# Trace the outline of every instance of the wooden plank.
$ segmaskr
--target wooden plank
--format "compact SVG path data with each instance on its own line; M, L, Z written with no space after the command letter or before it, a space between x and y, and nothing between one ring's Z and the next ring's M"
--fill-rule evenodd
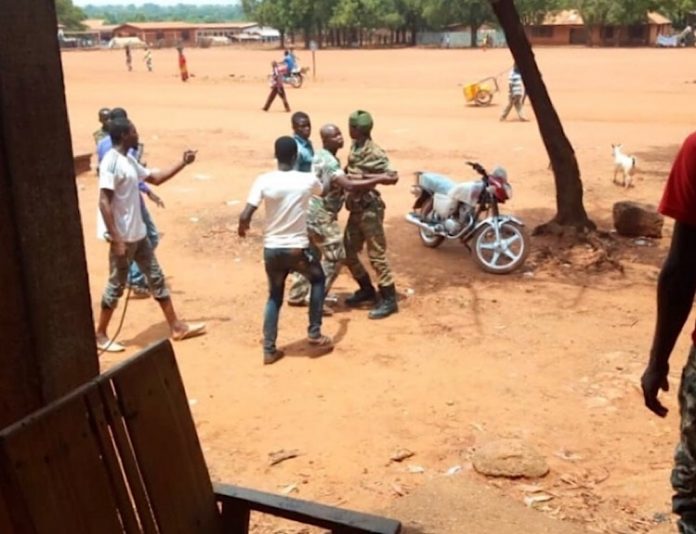
M320 504L239 487L222 484L215 484L215 491L218 501L223 504L223 510L226 502L235 502L240 506L252 510L291 520L324 528L336 533L347 534L398 534L401 530L401 524L395 520L378 516L342 509Z
M207 534L222 534L221 519L216 505L211 483L171 344L166 340L143 350L138 357L107 375L113 382L120 407L124 416L130 437L160 532L164 534L199 532Z
M140 534L140 530L133 506L120 463L115 450L113 441L110 433L104 405L96 387L87 393L86 399L92 423L92 427L96 437L113 494L114 494L122 524L126 534Z
M120 459L137 512L142 531L146 534L157 534L157 528L141 474L138 467L123 418L108 377L104 376L98 379L99 390L107 415L114 440L116 444Z
M8 497L7 487L2 491L11 509L21 500L20 514L22 508L26 509L33 525L31 532L38 534L70 534L78 532L86 534L122 534L117 508L90 424L88 411L82 395L72 395L53 404L0 433L0 452L4 474L11 470L9 483L13 488L14 496Z
M22 417L38 407L67 393L97 375L99 371L95 340L83 237L73 166L71 140L56 29L55 2L1 1L0 6L0 21L13 21L3 30L0 63L0 174L0 206L0 228L9 223L9 229L0 231L0 282L3 289L3 308L15 315L5 322L7 311L0 312L0 331L3 341L3 354L9 351L11 364L6 366L6 356L0 358L3 371L0 392L0 407L6 403L14 409L18 401L6 400L26 383L31 395L24 410L14 419L6 419L3 426ZM17 399L28 395L20 390Z
M225 534L249 534L250 522L250 509L245 504L229 499L221 503L222 507L221 513L223 529Z

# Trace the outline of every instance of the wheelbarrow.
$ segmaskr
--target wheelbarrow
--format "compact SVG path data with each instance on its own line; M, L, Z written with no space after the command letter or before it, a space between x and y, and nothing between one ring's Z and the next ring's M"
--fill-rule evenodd
M497 80L495 77L487 77L475 83L465 85L463 91L465 98L468 103L473 103L478 106L486 106L491 104L494 93L499 92L499 88Z

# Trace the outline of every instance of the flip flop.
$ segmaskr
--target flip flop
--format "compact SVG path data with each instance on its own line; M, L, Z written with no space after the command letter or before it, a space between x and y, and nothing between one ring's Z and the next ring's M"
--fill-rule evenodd
M97 342L97 348L103 352L116 353L125 351L125 347L119 343L113 340L107 340L103 342Z
M319 337L313 338L308 338L309 344L313 346L318 347L328 348L333 347L333 340L329 336L321 335Z
M173 334L171 338L175 341L180 341L201 335L205 333L206 325L205 323L192 323L187 325L187 329L183 333Z

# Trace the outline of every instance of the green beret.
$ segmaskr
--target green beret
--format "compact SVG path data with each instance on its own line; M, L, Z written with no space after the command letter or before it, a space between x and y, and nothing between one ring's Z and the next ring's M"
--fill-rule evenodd
M358 110L349 115L349 125L360 129L364 131L370 131L373 127L374 123L372 117L368 112L362 110Z

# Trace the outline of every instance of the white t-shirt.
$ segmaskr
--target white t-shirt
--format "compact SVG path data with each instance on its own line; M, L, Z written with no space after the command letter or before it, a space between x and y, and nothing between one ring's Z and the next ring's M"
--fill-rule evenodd
M313 194L321 195L322 185L312 173L301 172L294 171L273 171L259 176L252 186L247 203L257 207L264 201L266 216L266 225L264 231L264 246L271 249L284 248L307 248L309 244L307 229L307 214L309 201Z
M152 172L141 165L130 155L124 156L115 149L111 149L104 156L99 167L99 188L114 191L112 209L116 227L123 240L128 243L136 242L146 237L146 227L143 221L141 212L139 184L141 180L149 176ZM98 209L97 232L98 238L103 239L107 229L100 211Z

